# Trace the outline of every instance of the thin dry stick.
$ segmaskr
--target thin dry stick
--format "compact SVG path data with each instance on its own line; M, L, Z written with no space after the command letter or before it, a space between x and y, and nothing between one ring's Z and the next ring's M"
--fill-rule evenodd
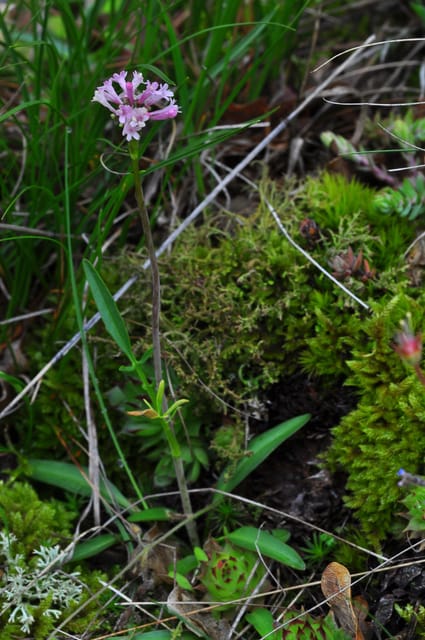
M320 96L324 89L339 75L356 60L360 57L361 53L356 49L352 54L306 97L304 101L299 105L278 125L249 153L241 161L210 193L192 212L181 224L177 229L173 231L156 252L157 258L166 251L183 232L233 179L245 169L269 144L275 138L315 99ZM57 353L21 391L0 413L0 420L9 414L12 410L44 376L47 372L71 350L82 339L79 331ZM137 274L126 282L113 296L115 301L122 297L133 285L139 279ZM84 332L88 331L95 326L100 319L100 314L96 313L84 326ZM147 260L143 265L143 270L149 268L151 262ZM364 46L368 45L374 38L373 34L366 41Z
M369 305L368 305L359 298L326 270L307 252L299 245L294 241L284 226L275 210L266 198L264 198L265 202L277 225L282 234L283 234L291 245L295 248L310 262L336 285L345 292L344 293L353 299L366 310L370 309Z
M86 350L82 349L82 372L84 392L84 401L86 418L87 432L88 450L89 454L88 459L88 473L89 479L92 489L91 499L93 507L93 517L95 526L99 526L101 521L100 514L100 475L99 471L100 465L100 460L98 446L97 430L94 420L91 402L90 391L90 383L89 370Z
M313 70L313 72L317 72L332 62L336 59L347 54L351 53L351 54L368 49L379 46L387 46L388 44L401 43L421 42L425 42L425 37L405 38L391 39L383 41L372 42L371 40L374 40L374 37L369 37L363 44L350 48L344 50L328 59Z
M307 615L316 611L321 608L323 604L328 603L339 593L343 593L373 574L385 570L390 570L396 567L386 566L405 553L410 549L404 549L390 558L389 558L377 567L361 574L355 574L355 576L360 575L354 582L351 582L334 594L322 600L315 605L304 611L290 620L276 627L276 631L285 628L295 621ZM413 548L418 547L423 543L423 539L411 547ZM268 634L260 640L264 640L272 634Z

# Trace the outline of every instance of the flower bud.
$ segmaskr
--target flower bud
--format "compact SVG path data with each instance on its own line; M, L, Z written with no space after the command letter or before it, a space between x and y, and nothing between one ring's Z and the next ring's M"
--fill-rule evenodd
M418 366L422 357L422 338L420 334L414 335L411 325L411 317L409 313L405 320L401 320L401 331L396 334L393 348L403 361L412 366Z

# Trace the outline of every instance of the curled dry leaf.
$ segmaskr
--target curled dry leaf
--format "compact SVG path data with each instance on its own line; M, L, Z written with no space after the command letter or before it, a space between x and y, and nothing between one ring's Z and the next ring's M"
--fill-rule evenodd
M359 620L354 610L351 598L351 577L349 572L346 567L336 562L331 562L325 569L322 575L321 582L321 588L324 595L327 599L336 620L340 627L355 640L364 640L364 636L359 627Z

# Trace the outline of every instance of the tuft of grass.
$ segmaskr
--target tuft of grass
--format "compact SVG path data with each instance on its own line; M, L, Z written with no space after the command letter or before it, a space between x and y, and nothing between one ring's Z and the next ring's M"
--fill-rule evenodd
M229 136L229 132L211 132L233 102L248 102L258 97L290 55L297 23L308 4L289 1L278 5L270 1L246 4L238 0L226 3L148 0L141 5L136 0L69 4L66 0L44 5L31 0L0 12L0 37L5 44L0 51L0 72L4 88L3 134L0 139L3 171L0 176L0 188L3 195L3 234L0 255L0 271L7 297L5 318L10 318L31 308L49 293L56 306L67 308L69 283L65 257L64 201L68 198L72 214L73 249L77 268L83 254L90 259L101 257L101 247L114 229L114 221L122 210L132 180L119 175L124 170L114 143L99 142L103 135L109 135L108 116L90 103L95 87L113 72L123 68L134 69L176 83L183 124L167 167L163 171L163 188L158 191L153 210L169 210L170 191L191 177L194 168L197 178L197 188L205 189L197 159L202 151ZM160 140L149 147L148 170L158 170L158 150L168 145L169 129L159 122L148 134L150 140ZM66 135L68 139L68 186L64 180L64 153ZM104 163L119 174L101 168L98 156L109 147ZM128 221L122 225L121 242L125 242L129 227ZM7 339L7 331L0 327L0 340Z

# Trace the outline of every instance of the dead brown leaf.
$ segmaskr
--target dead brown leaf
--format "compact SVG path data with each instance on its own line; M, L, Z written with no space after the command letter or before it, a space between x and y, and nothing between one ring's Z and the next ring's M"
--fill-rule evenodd
M359 620L353 608L351 597L351 577L347 568L341 564L336 562L332 562L327 566L323 572L321 580L321 588L324 595L328 600L333 614L339 626L355 640L364 640L364 636L359 627Z

